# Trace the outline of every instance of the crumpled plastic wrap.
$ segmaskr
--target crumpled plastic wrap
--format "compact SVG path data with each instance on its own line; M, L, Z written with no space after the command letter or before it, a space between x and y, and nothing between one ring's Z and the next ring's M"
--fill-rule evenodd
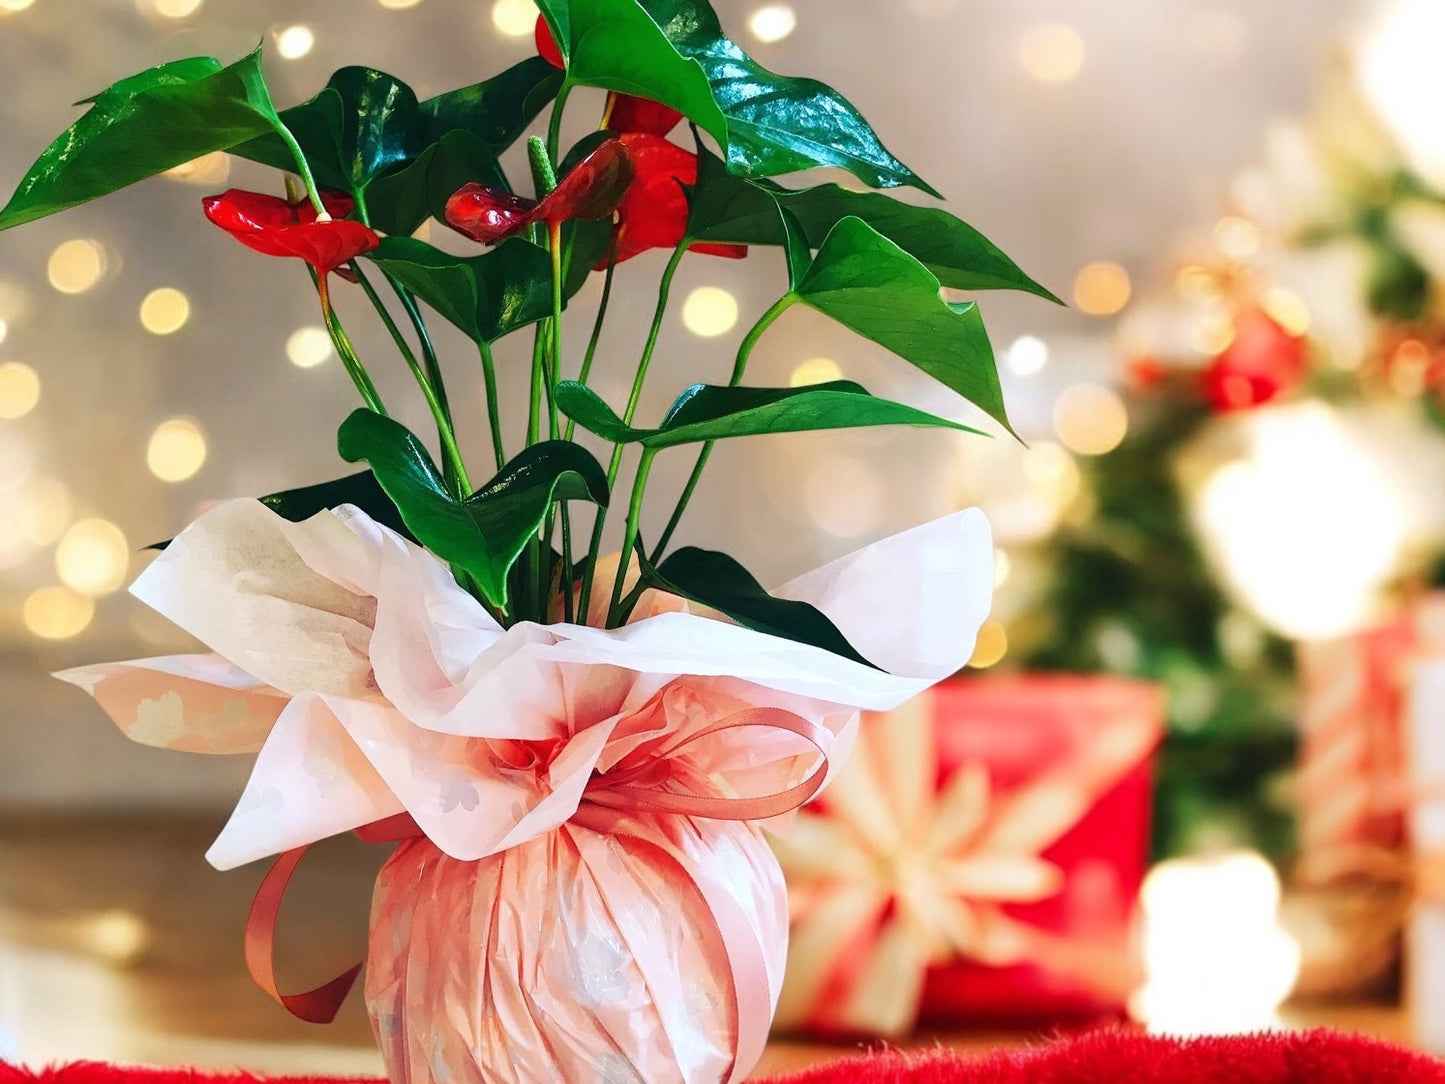
M817 605L879 669L696 612L684 600L648 591L623 629L525 622L503 630L436 557L348 506L291 524L254 501L230 501L203 513L139 578L132 592L210 646L213 653L83 667L59 676L87 689L133 739L164 747L202 752L260 752L244 795L207 857L224 869L385 821L414 826L378 889L369 993L392 1078L422 1084L508 1081L740 1082L758 1058L778 993L786 933L781 877L751 823L785 830L791 812L837 770L850 747L860 709L891 709L964 664L990 602L992 547L986 520L967 510L867 547L777 589L776 594ZM631 1001L625 1028L612 1005L577 994L578 975L602 973L576 957L573 947L605 957L613 944L629 956L616 980Z

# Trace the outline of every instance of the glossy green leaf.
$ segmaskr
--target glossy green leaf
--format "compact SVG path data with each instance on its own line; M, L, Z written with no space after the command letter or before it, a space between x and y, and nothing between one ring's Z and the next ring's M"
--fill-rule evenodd
M385 72L353 65L335 71L325 88L309 101L284 111L280 116L302 147L318 183L364 197L369 184L381 173L409 161L421 149L414 147L418 118L418 104L414 92L406 84ZM278 136L270 135L234 148L234 154L282 169L288 168L289 152Z
M833 183L802 190L790 190L768 182L756 182L729 174L715 156L699 146L699 175L691 200L688 234L694 241L756 245L781 245L785 240L776 207L794 215L810 249L818 248L834 226L845 217L857 217L921 262L944 286L962 290L1017 289L1057 302L1058 298L1023 272L1004 252L971 226L944 210L910 205L876 193L853 192Z
M463 502L448 494L441 474L418 438L398 422L366 410L356 410L341 426L337 444L344 460L368 462L378 482L399 509L402 520L419 542L440 558L467 572L490 602L499 607L507 606L507 575L519 555L543 523L552 501L586 499L605 505L607 498L605 473L590 454L574 443L557 441L532 446L506 466L496 478Z
M583 85L618 91L662 103L682 113L726 147L729 139L728 127L702 66L679 51L636 0L539 0L539 5L567 62L566 81L571 85Z
M456 130L446 133L435 143L429 146L414 160L399 170L383 175L372 182L367 199L372 228L397 236L408 236L431 217L444 222L445 205L450 196L468 182L476 181L490 187L507 188L506 181L493 151L483 140L467 131Z
M512 331L552 314L551 261L546 250L522 238L509 239L490 251L474 257L456 257L417 239L387 236L367 257L475 341L492 342Z
M773 389L695 385L685 390L656 429L639 429L625 425L596 393L576 382L561 382L556 393L559 408L584 428L614 443L637 443L652 450L735 437L895 425L944 428L977 433L974 429L896 402L875 398L855 382L839 381L797 388Z
M395 503L381 486L372 471L364 471L341 479L272 494L259 498L260 502L282 517L292 522L301 522L323 511L345 505L353 505L378 522L415 541L415 537L406 526Z
M913 257L858 218L848 216L837 223L824 240L809 271L794 291L802 302L899 355L985 411L1012 433L1006 412L993 352L975 303L950 304L941 299L939 279Z
M832 88L816 80L776 75L751 58L725 34L707 0L638 0L680 54L698 62L707 75L713 98L726 120L727 139L719 139L732 172L751 177L767 177L829 165L847 170L873 188L912 186L936 196L937 192L889 152L856 108Z
M87 101L92 107L50 146L31 167L0 216L2 230L84 203L209 153L227 149L275 128L277 117L260 71L260 49L228 67L211 58L193 58L162 65L121 81Z
M856 651L837 627L826 615L808 603L772 597L741 564L726 554L693 547L685 547L671 554L655 568L643 558L641 568L643 579L658 589L713 608L747 628L825 650L865 665L873 665Z
M451 131L465 131L479 139L498 156L523 135L532 122L555 96L563 81L563 74L540 57L532 56L483 82L441 94L421 102L418 111L420 145L429 147Z

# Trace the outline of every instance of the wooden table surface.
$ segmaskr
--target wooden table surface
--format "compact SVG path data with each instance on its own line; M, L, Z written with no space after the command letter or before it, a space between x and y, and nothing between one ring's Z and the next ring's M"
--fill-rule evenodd
M0 815L0 1058L20 1050L33 1060L81 1057L206 1067L238 1066L269 1073L375 1074L381 1071L360 997L352 997L332 1027L314 1027L289 1018L254 988L240 960L240 930L263 868L217 873L201 858L219 824L195 820L59 818ZM381 849L341 839L316 850L298 877L282 923L281 948L309 975L335 973L353 962L364 939L370 884L384 855ZM1291 1025L1340 1027L1408 1043L1405 1015L1390 1006L1356 1005L1295 1010L1286 1017ZM775 1040L757 1071L759 1076L777 1075L849 1053L858 1048ZM911 1045L939 1043L979 1051L1046 1041L1051 1029L1011 1033L967 1033L919 1037Z

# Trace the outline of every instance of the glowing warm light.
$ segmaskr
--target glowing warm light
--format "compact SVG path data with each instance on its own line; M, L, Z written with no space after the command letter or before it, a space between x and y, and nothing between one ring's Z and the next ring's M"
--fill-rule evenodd
M1236 335L1236 328L1232 317L1226 313L1208 313L1201 317L1190 330L1189 339L1191 348L1201 355L1207 357L1214 357L1226 350L1233 342Z
M761 42L770 43L779 41L789 36L796 27L796 17L792 8L785 4L770 4L757 9L749 18L747 24L750 33Z
M283 59L299 59L309 54L315 45L315 33L307 26L299 24L284 28L276 34L276 50Z
M1022 467L1025 478L1033 490L1056 506L1063 506L1070 502L1078 492L1081 479L1077 464L1069 452L1059 445L1051 442L1042 441L1034 444L1022 454Z
M98 518L79 520L65 531L56 548L55 563L58 576L65 586L82 595L99 596L113 592L123 584L130 560L130 550L125 535L114 523Z
M86 920L79 930L81 939L90 952L114 963L129 963L141 955L147 945L148 933L146 925L140 917L130 911L113 910L100 913Z
M539 12L534 0L496 0L492 7L491 16L494 27L502 34L513 37L526 37L532 35Z
M20 418L31 412L37 406L41 393L40 378L34 369L21 362L11 361L0 364L0 420L12 420Z
M188 322L190 314L190 303L188 297L180 290L170 287L162 287L148 293L142 302L139 312L140 321L145 330L157 335L168 335L177 331Z
M1418 339L1409 339L1400 343L1392 355L1388 372L1388 381L1392 391L1403 398L1415 398L1425 391L1428 375L1432 360L1432 354L1428 346Z
M1005 357L1007 369L1015 375L1022 376L1036 375L1046 366L1049 356L1049 348L1043 340L1031 335L1024 335L1015 340L1007 350Z
M1003 624L995 619L989 618L979 629L973 653L967 665L979 669L991 667L1002 661L1008 651L1008 637Z
M8 333L8 325L4 319L0 319L0 343L3 343Z
M20 12L28 9L34 4L35 0L0 0L0 14L8 14Z
M1127 305L1132 293L1132 286L1127 270L1117 263L1109 261L1096 261L1086 265L1076 274L1074 282L1074 300L1079 309L1089 315L1106 316L1118 313Z
M854 538L874 531L882 521L886 506L886 492L883 480L876 467L865 461L845 456L834 456L816 463L806 477L803 490L804 508L820 530L835 537Z
M330 336L324 327L316 326L308 326L297 329L288 337L285 349L287 356L291 363L299 368L308 369L321 365L333 356L333 346Z
M1311 401L1288 407L1259 409L1245 420L1249 456L1224 465L1205 481L1195 510L1208 551L1221 568L1227 583L1268 626L1296 639L1343 635L1369 619L1378 592L1394 573L1409 525L1406 499L1395 489L1391 470L1376 461L1343 428L1336 413L1323 403Z
M1261 234L1257 225L1247 219L1235 216L1230 216L1220 219L1214 230L1214 237L1216 245L1221 253L1230 260L1245 261L1258 254L1261 242Z
M994 553L994 588L1002 587L1007 580L1011 572L1011 561L1007 552L1001 549L996 549Z
M209 153L165 171L163 176L173 180L194 184L210 186L223 184L228 180L230 171L230 160L226 152L218 152Z
M183 19L195 14L202 5L202 0L137 0L137 6L143 13L152 14L169 19Z
M739 313L737 301L728 291L718 287L704 286L692 290L685 300L682 309L682 321L687 329L700 337L716 337L727 333L736 325Z
M1219 282L1217 276L1207 268L1199 265L1187 265L1177 272L1174 281L1175 290L1182 296L1190 300L1205 301L1217 297L1219 293Z
M52 545L63 535L73 518L74 504L70 492L62 482L53 478L43 478L27 484L20 495L18 522L20 533L27 542L38 547Z
M74 239L62 243L52 253L47 264L47 278L51 285L61 293L78 294L87 291L98 283L105 271L105 254L101 246L95 241L84 239Z
M1080 384L1065 389L1055 403L1053 414L1054 428L1064 446L1080 455L1102 455L1116 448L1125 437L1128 427L1127 409L1118 394L1102 385Z
M1144 921L1143 952L1147 983L1131 998L1130 1011L1152 1031L1180 1036L1243 1033L1278 1026L1277 1010L1294 987L1302 960L1299 943L1277 924L1280 886L1272 866L1256 853L1244 852L1212 858L1167 860L1152 868L1140 892Z
M1019 44L1019 58L1026 72L1035 79L1047 83L1060 83L1070 81L1078 75L1083 65L1085 52L1084 42L1075 30L1066 25L1050 23L1037 25L1028 29L1021 38Z
M417 6L422 0L378 0L379 5L384 8L394 10L402 10Z
M1435 180L1445 178L1445 117L1437 106L1440 92L1439 42L1445 37L1445 7L1436 0L1397 0L1383 9L1383 13L1363 43L1358 60L1358 74L1364 94L1403 145L1416 167Z
M792 372L790 379L790 386L799 387L835 381L841 379L843 375L840 366L833 359L825 357L814 357L799 363Z
M200 470L207 457L207 445L203 433L195 422L186 418L173 418L160 423L152 433L147 445L146 458L148 468L159 480L175 483L191 478Z
M27 629L34 635L43 639L54 640L69 639L84 631L94 617L94 604L92 599L63 587L53 586L36 590L25 599L22 609L22 619Z
M1266 314L1278 324L1288 334L1294 336L1302 336L1310 329L1311 313L1306 303L1296 294L1287 288L1275 286L1266 292L1262 306Z

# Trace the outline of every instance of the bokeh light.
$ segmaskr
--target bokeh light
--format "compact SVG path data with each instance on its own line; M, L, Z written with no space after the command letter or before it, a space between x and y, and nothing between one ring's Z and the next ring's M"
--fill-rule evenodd
M1258 254L1261 246L1261 233L1259 227L1247 219L1236 216L1226 216L1217 222L1214 229L1215 243L1221 254L1233 261L1247 261Z
M536 4L529 0L496 0L491 11L491 17L494 27L502 34L513 37L526 37L532 35L539 12Z
M315 34L309 27L301 23L281 29L276 36L276 51L283 59L300 59L309 54L315 45Z
M20 494L18 524L20 533L30 545L39 547L53 544L61 537L69 526L74 514L74 503L71 495L64 483L54 478L41 478L26 484Z
M53 250L47 263L47 279L56 290L68 294L80 294L94 287L104 275L106 264L104 249L99 243L88 239L73 239L62 243Z
M0 319L0 343L3 343L8 333L8 324L4 319Z
M1075 303L1080 310L1089 315L1104 316L1114 315L1126 306L1131 296L1132 286L1128 272L1120 264L1110 261L1096 261L1083 266L1075 276L1073 293Z
M967 666L980 669L996 665L1005 658L1008 648L1008 637L1004 625L998 620L991 618L983 623L978 632L973 652Z
M28 9L34 4L35 0L0 0L0 14L8 14L17 13Z
M62 640L71 638L83 632L94 617L94 604L91 598L64 587L50 586L35 591L25 599L22 609L22 619L27 629L35 636L49 640Z
M685 299L682 309L682 320L686 328L694 334L704 338L721 336L731 330L737 323L739 314L738 303L732 294L724 289L712 286L703 286L692 290Z
M376 0L381 7L392 10L402 10L417 6L423 0Z
M188 322L190 315L190 303L186 294L174 287L162 287L149 292L142 301L139 311L140 322L147 332L158 335L169 335L179 330Z
M160 423L152 433L147 444L146 457L147 466L153 475L162 481L176 483L189 479L201 469L207 457L207 444L203 433L195 421L187 418L173 418Z
M770 43L779 41L789 36L796 27L796 16L792 8L786 4L769 4L755 10L748 19L747 26L750 33L761 42Z
M790 386L794 388L840 380L843 375L840 366L831 358L819 356L807 359L799 363L793 370L790 376Z
M203 0L137 0L137 7L144 13L170 19L183 19L195 14L201 8Z
M1048 23L1029 27L1019 40L1019 59L1028 74L1039 81L1052 84L1066 82L1076 78L1083 66L1085 51L1084 41L1073 28L1062 24Z
M1030 376L1038 373L1046 366L1049 356L1049 348L1043 340L1031 335L1024 335L1015 340L1005 352L1005 364L1010 372L1018 376Z
M1053 414L1054 428L1062 444L1071 451L1083 455L1102 455L1116 448L1126 436L1128 425L1127 409L1120 396L1109 388L1091 384L1078 384L1063 390L1055 404Z
M29 414L38 404L41 393L41 383L38 373L30 366L17 361L0 362L0 420L14 420Z
M230 172L230 158L226 153L217 151L206 154L165 171L163 176L176 181L206 186L219 186L228 180Z
M98 596L113 592L123 585L130 558L130 550L125 534L114 524L99 517L79 520L66 530L56 547L55 564L57 575L65 586L83 595Z
M1305 301L1297 294L1285 287L1276 286L1269 289L1264 296L1262 306L1266 314L1272 319L1288 334L1294 336L1302 336L1308 332L1311 322L1311 312Z
M289 361L298 368L307 369L316 367L324 363L333 356L333 346L330 336L324 327L316 326L305 326L297 329L288 337L285 348Z

